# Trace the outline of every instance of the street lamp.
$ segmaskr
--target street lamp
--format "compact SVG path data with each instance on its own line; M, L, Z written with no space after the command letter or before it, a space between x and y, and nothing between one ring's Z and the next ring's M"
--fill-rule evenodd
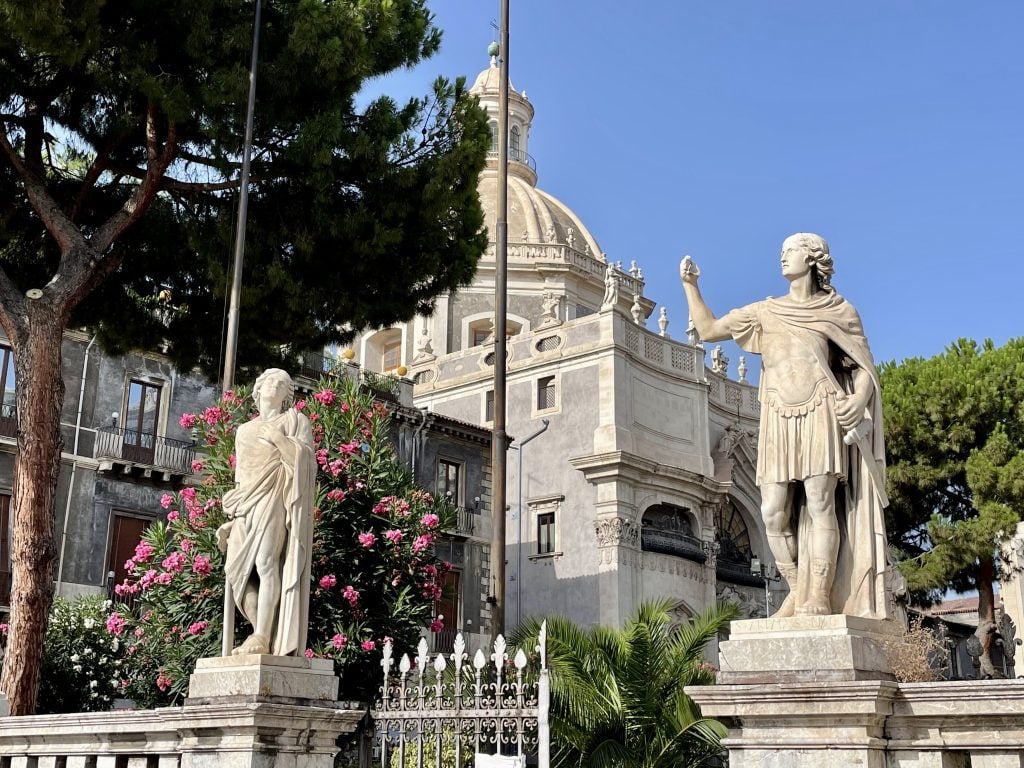
M771 595L769 589L770 582L779 580L779 576L773 564L762 563L758 557L754 556L751 560L750 566L751 574L763 580L765 592L765 601L766 617L770 616L771 608Z

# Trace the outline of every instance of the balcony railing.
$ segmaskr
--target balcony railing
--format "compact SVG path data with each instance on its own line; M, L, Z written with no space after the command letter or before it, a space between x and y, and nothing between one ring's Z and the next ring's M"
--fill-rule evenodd
M764 580L760 575L752 573L749 559L741 560L724 559L720 554L716 561L716 576L718 580L750 586L764 586Z
M436 654L438 653L449 654L454 651L454 642L459 630L455 629L444 629L439 632L431 633L431 651Z
M189 475L194 455L194 447L192 443L168 438L164 436L140 432L135 430L113 427L104 427L97 430L94 456L97 460L150 468L166 473L181 475Z
M451 522L446 528L446 532L464 536L468 536L472 534L474 529L474 519L476 515L474 508L462 507L456 507L454 516Z
M527 166L536 173L536 163L533 157L521 149L517 149L510 147L508 152L508 156L510 160L521 163ZM493 149L488 152L488 157L492 158L496 157L498 153L496 149Z
M337 363L334 359L325 355L321 352L305 351L298 355L298 375L312 380L316 382L325 374L331 372Z
M9 437L16 437L17 433L17 418L15 405L5 403L0 406L0 436Z
M701 545L701 540L678 531L655 528L646 525L641 531L641 550L681 557L700 563L705 563L706 555Z

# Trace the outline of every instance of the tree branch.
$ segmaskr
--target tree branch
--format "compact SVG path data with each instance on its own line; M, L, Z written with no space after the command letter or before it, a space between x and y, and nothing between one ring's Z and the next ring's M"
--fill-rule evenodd
M0 324L11 341L24 337L28 329L28 318L25 304L26 298L10 278L4 268L0 265Z
M50 235L55 239L62 253L85 246L85 240L81 233L60 207L50 194L41 178L26 166L25 162L10 143L6 130L1 130L0 135L0 147L22 182L33 208L39 216Z

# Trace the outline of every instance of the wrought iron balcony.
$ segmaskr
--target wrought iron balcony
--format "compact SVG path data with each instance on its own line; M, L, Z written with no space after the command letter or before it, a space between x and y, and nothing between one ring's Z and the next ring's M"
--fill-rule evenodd
M474 519L476 515L474 508L464 507L456 507L452 522L445 527L445 533L467 536L472 535L474 528Z
M698 538L676 531L645 526L641 530L641 550L681 557L703 564L706 560L706 555Z
M324 355L322 352L305 351L298 355L298 375L317 382L325 374L331 372L337 363L334 359Z
M17 433L17 418L15 405L5 403L0 406L0 436L7 437L16 437Z
M439 632L434 633L430 633L431 639L431 652L435 653L451 654L454 650L454 642L459 630L455 629L444 629Z
M94 458L100 462L100 469L111 469L116 465L122 465L127 473L134 467L142 468L144 474L150 474L154 471L169 475L189 475L195 451L192 443L168 438L164 436L140 432L136 430L113 427L103 427L97 430L94 452Z
M764 586L764 578L758 573L753 573L751 569L750 557L731 559L720 555L716 561L716 576L718 580L750 586Z
M523 150L510 147L508 153L509 160L523 164L536 173L536 163L533 157ZM488 152L488 158L496 158L498 153L496 149L493 149Z

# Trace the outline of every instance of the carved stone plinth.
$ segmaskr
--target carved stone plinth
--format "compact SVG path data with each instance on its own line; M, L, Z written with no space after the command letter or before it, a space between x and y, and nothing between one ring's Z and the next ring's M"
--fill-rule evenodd
M202 658L198 662L195 671L190 678L188 704L199 704L212 701L235 700L255 700L318 706L333 705L338 696L339 682L330 659L308 659L299 657L264 655L239 655L227 657Z
M894 680L892 670L885 654L884 643L898 642L903 629L895 622L840 615L802 616L783 619L771 618L736 621L731 624L730 639L720 644L720 670L717 681L723 684L746 684L872 680Z

